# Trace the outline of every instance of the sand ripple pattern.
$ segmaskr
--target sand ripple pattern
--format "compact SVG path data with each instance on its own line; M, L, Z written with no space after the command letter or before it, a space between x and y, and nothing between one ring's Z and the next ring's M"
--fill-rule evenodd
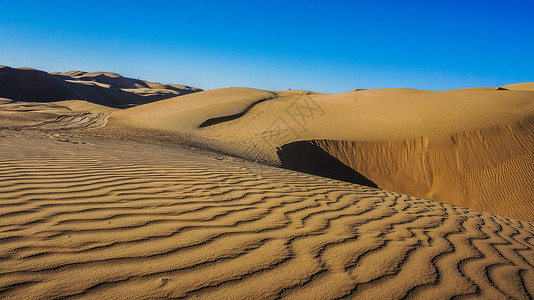
M395 193L206 154L198 151L126 142L107 143L95 140L80 144L69 144L49 139L0 137L0 297L7 299L58 298L129 299L144 298L269 299L283 298L318 299L356 298L397 299L405 298L436 299L475 297L487 299L528 299L534 296L534 226L530 223Z
M103 113L80 113L82 114L70 115L63 115L58 117L54 120L50 121L46 121L42 123L31 126L35 129L55 130L60 129L60 130L69 129L82 129L99 128L105 126L107 123L109 118L109 114Z

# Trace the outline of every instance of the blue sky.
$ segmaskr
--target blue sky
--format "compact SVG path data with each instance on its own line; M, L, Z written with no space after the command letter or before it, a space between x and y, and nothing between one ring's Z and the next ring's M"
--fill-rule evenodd
M493 86L534 80L534 1L472 1L468 0L426 1L231 1L15 1L0 1L0 64L15 67L31 67L51 72L72 70L116 72L125 76L166 83L180 83L207 89L235 86L244 86L270 90L303 89L329 93L344 92L359 88L383 88L404 87L437 90L481 86Z

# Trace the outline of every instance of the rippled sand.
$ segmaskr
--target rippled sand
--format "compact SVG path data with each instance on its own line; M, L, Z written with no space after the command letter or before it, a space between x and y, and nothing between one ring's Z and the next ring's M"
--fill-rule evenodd
M0 147L0 297L7 299L52 298L66 297L102 299L175 297L221 299L270 298L328 299L341 297L356 298L449 298L460 294L488 299L503 298L529 299L534 295L534 224L478 211L386 191L257 164L200 150L127 141L112 141L92 137L2 132Z

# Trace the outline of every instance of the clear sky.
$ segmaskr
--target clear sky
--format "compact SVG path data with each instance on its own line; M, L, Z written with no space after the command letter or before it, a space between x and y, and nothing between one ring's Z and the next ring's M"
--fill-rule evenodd
M213 1L206 0L174 1L12 1L0 0L0 64L15 67L31 67L48 71L111 71L127 76L165 83L181 83L207 89L235 86L244 86L271 90L302 89L331 93L345 92L359 88L381 88L404 87L437 90L481 86L493 86L534 80L534 1L453 0L431 1L372 0L362 1Z

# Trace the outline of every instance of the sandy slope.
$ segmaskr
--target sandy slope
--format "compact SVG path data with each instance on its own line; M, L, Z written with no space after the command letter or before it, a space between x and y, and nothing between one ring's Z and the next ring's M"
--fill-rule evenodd
M525 82L527 83L522 83L506 85L502 86L504 88L511 90L519 90L534 91L534 82Z
M182 85L167 85L130 78L127 78L115 73L105 72L95 72L91 73L76 71L72 71L64 73L48 73L43 71L27 68L12 68L5 66L0 66L0 97L21 101L32 101L43 102L67 100L83 100L87 102L113 107L124 107L146 103L201 91L200 89Z
M534 224L404 195L271 167L188 149L124 141L95 139L82 136L68 140L62 138L63 133L29 135L25 132L0 131L0 297L7 299L53 298L66 297L100 299L178 297L217 299L273 298L326 299L342 297L366 299L420 298L448 298L458 295L476 296L485 299L513 298L528 299L534 295Z
M270 92L246 88L225 88L175 97L122 110L79 100L48 102L18 102L0 97L0 298L13 299L87 298L96 299L195 298L215 299L282 298L313 299L355 298L360 299L434 298L529 299L534 298L534 226L533 203L534 93L528 83L495 88L482 88L435 92L406 89L363 90L334 95L297 91ZM185 146L195 145L298 170L325 171L331 178L348 178L397 192L393 192L273 167ZM113 79L125 86L118 74L70 72L64 76L103 81ZM436 202L398 192L440 200Z
M110 121L124 125L176 132L202 144L236 155L276 165L282 165L276 148L300 140L316 140L323 149L382 188L395 191L526 220L534 222L534 185L532 181L534 174L534 91L530 90L531 82L498 88L476 88L437 92L408 89L359 90L341 94L329 95L298 91L271 92L240 88L207 91L152 103L112 113Z

